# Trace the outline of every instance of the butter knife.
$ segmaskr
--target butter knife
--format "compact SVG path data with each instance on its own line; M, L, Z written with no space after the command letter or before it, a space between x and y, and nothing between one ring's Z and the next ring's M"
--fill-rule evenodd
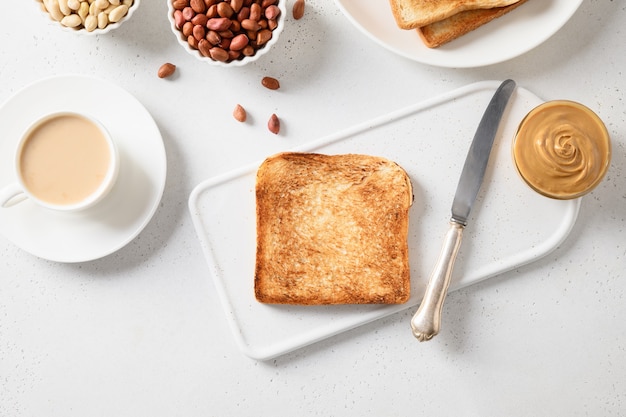
M454 265L461 243L464 229L484 178L494 140L500 124L502 117L516 84L513 80L506 80L499 86L491 100L481 120L472 142L464 164L452 205L450 222L439 257L431 275L422 301L411 321L411 325L414 336L420 341L427 341L439 333L442 310Z

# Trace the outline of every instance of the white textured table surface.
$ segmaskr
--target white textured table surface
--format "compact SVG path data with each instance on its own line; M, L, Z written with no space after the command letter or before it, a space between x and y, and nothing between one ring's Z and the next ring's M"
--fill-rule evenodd
M226 415L493 416L618 416L626 411L626 85L626 5L623 1L586 0L564 29L536 49L511 61L478 69L443 69L420 64L396 56L363 37L329 0L308 0L305 18L297 23L290 19L275 50L251 66L230 70L208 66L185 54L169 31L165 1L145 0L131 22L103 37L76 37L46 23L31 0L0 3L0 101L4 102L25 85L47 76L72 73L94 75L118 84L139 99L154 117L162 133L168 157L168 178L161 206L145 230L127 246L103 259L78 265L42 261L0 237L0 416L222 416ZM386 113L477 81L509 78L545 99L572 99L588 105L603 118L613 139L613 163L604 182L582 201L579 218L566 242L542 260L450 294L445 304L443 332L429 343L418 344L409 331L410 309L267 362L252 361L237 349L218 299L187 208L188 194L200 181ZM253 121L242 127L229 115L238 101L247 106ZM281 135L273 136L264 129L268 115L275 112L284 120ZM156 77L157 68L167 60L179 65L176 77L164 81ZM283 87L276 93L262 88L258 82L263 75L276 75Z

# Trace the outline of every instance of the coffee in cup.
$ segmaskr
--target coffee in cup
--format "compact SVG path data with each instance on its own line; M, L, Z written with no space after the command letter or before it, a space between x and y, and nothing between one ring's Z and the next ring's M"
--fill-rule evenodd
M0 190L0 205L9 208L18 196L23 195L44 207L66 211L80 210L92 206L103 198L111 189L116 179L119 168L119 157L113 140L102 124L90 116L72 112L61 112L48 115L40 119L28 128L18 143L14 161L17 182Z

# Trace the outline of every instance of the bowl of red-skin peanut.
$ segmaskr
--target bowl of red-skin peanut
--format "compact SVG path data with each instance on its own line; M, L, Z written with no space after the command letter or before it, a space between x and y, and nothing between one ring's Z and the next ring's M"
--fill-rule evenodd
M242 66L255 61L268 52L277 41L284 25L286 12L284 4L286 0L168 0L168 17L171 23L171 29L179 43L188 53L200 60L216 66Z
M141 0L36 0L40 5L41 9L51 20L65 30L82 35L98 35L107 33L119 27L125 22L129 20L139 6Z

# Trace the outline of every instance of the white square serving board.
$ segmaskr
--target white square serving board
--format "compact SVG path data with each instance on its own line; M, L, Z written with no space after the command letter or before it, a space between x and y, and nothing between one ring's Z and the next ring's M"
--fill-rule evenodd
M331 154L357 153L381 156L395 161L407 171L413 184L415 199L410 212L409 238L412 296L406 304L396 305L288 306L260 304L254 297L254 278L256 239L255 188L256 170L262 161L204 181L195 187L188 200L191 215L217 290L237 344L245 355L258 360L267 360L407 308L416 308L422 297L431 271L437 259L450 216L450 208L462 166L479 121L499 82L487 81L469 85L440 96L389 113L293 150ZM453 274L450 292L531 262L551 252L566 238L575 222L581 200L555 200L544 197L531 190L518 175L514 167L511 148L517 126L526 114L543 100L518 85L511 99L495 141L485 179L467 227Z

